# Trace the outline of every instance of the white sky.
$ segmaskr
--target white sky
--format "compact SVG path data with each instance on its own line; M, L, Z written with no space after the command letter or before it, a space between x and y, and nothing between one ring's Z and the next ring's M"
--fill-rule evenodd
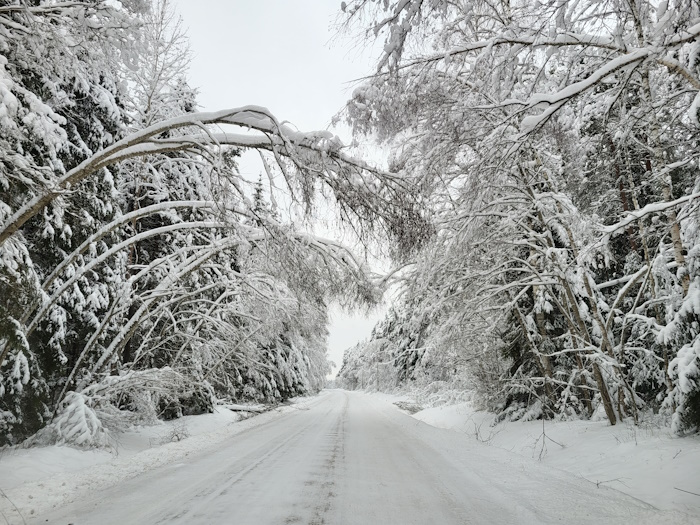
M267 107L281 120L289 121L304 131L328 129L333 115L339 111L350 96L353 88L349 82L373 72L372 53L345 38L336 38L332 26L340 9L340 0L175 0L174 4L187 31L194 56L189 75L191 85L199 89L199 101L204 110L217 110L251 104ZM378 313L366 318L360 315L350 316L334 310L331 317L329 344L330 358L337 366L341 366L343 350L368 337L374 324L382 316ZM261 169L250 156L241 161L241 171L247 178L256 179ZM350 139L346 132L334 130L347 143Z

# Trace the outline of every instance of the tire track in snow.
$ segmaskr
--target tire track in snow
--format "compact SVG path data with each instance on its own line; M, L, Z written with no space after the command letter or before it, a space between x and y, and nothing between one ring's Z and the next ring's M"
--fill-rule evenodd
M176 513L164 516L156 523L160 524L185 523L193 523L206 522L207 514L212 505L220 505L223 501L235 496L235 488L237 484L247 483L249 476L255 477L262 471L272 471L274 476L275 465L282 462L296 451L305 449L304 444L310 433L314 433L319 421L324 422L335 409L332 404L318 417L295 418L293 412L284 418L300 426L288 434L283 434L280 441L276 443L277 436L267 441L261 439L261 446L241 457L235 458L222 474L216 473L220 481L212 483L210 479L189 503L187 507ZM322 404L323 398L316 400L307 407L299 410L310 410ZM267 426L280 426L274 420L256 428L263 429Z
M463 435L427 426L399 412L397 408L360 393L326 392L304 410L296 411L237 435L217 449L205 454L193 454L185 465L162 468L120 484L86 502L28 521L33 523L122 525L126 523L163 523L203 525L231 523L257 525L401 525L435 523L442 525L597 524L692 524L681 513L659 512L615 491L600 489L571 475L470 440Z
M333 424L325 434L322 449L322 454L317 458L313 469L303 483L304 487L302 491L300 503L294 505L294 511L287 516L284 521L285 525L303 524L308 525L325 525L332 522L327 521L328 514L333 507L336 493L338 463L343 460L345 424L349 399L345 393L342 409L334 409L337 413L334 417Z

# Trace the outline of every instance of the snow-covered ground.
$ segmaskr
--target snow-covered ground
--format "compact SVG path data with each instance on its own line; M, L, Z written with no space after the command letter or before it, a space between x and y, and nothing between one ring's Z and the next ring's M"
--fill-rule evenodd
M308 403L310 398L297 398L293 404L254 416L220 407L215 413L186 417L152 426L138 427L114 436L112 450L85 450L64 446L37 447L28 449L19 448L0 450L0 523L23 523L22 518L26 519L72 502L86 493L107 489L119 483L162 466L175 463L190 455L202 452L239 433L275 419L285 413L302 408Z
M700 523L700 507L667 484L697 492L698 440L670 438L659 430L637 430L637 438L627 428L610 429L599 423L545 424L546 435L567 446L563 449L548 440L540 461L541 422L488 427L488 416L471 411L467 405L425 410L411 417L392 404L396 397L334 390L240 422L236 413L226 411L132 431L120 436L117 453L80 451L61 446L12 451L0 458L0 523L69 523L80 524L169 523L197 524L232 523L263 525L267 523L346 524L521 524L567 523L574 524ZM672 452L672 467L661 468L662 459ZM653 493L653 498L642 492L643 487Z
M700 437L694 436L680 438L672 434L669 428L648 424L635 425L623 422L613 427L604 421L545 422L541 421L494 423L494 414L474 410L468 402L456 405L426 409L413 414L414 418L436 427L458 431L482 443L508 450L540 462L544 465L564 470L598 485L614 488L661 509L680 509L698 517L700 524Z

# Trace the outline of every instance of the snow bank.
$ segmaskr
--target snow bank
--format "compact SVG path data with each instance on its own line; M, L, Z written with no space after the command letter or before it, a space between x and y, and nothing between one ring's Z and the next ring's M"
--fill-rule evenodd
M417 419L435 427L452 430L466 434L481 442L541 461L545 465L570 472L597 484L611 487L663 510L680 510L700 517L700 451L700 437L675 437L668 428L647 424L636 426L624 422L612 427L603 421L544 422L540 421L495 423L493 414L474 410L469 403L457 405L425 409L412 416Z

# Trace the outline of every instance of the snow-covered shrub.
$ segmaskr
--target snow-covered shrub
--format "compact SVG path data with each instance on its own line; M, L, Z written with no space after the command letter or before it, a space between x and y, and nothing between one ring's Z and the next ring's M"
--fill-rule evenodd
M170 427L169 431L164 434L162 438L162 442L165 443L178 442L188 438L190 435L189 429L185 421L180 420L176 422Z
M99 418L93 406L96 400L82 393L74 392L69 392L64 399L56 416L50 425L41 430L33 443L44 444L67 444L87 448L107 446L110 442L109 435Z
M166 368L129 372L116 376L107 376L101 382L90 385L79 392L72 391L67 393L60 404L52 421L26 442L27 445L65 444L85 448L102 447L111 446L113 433L125 430L135 424L154 424L158 419L158 405L162 397L173 398L184 397L188 391L184 376L174 371Z

